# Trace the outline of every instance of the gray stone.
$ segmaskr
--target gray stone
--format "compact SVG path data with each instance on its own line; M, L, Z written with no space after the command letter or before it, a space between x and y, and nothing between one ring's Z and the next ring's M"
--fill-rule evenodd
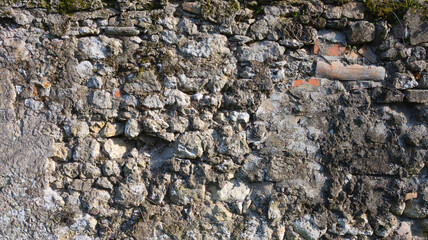
M62 173L66 176L72 178L76 178L79 174L79 166L80 164L76 162L72 162L74 163L67 163L63 165L62 166Z
M326 6L326 10L324 12L323 16L327 19L338 19L342 16L343 8L341 6L327 5Z
M423 13L419 12L415 14L413 11L413 9L409 9L406 15L405 15L407 22L408 20L408 25L410 36L410 41L411 45L417 45L428 42L428 23L423 17Z
M91 77L89 78L87 86L91 88L100 89L103 85L103 81L101 77L97 76L95 77Z
M182 18L184 19L181 19L177 26L177 29L182 32L189 35L194 35L198 33L198 29L196 24L195 24L190 20L186 18Z
M76 66L76 71L80 76L80 77L84 79L88 79L93 73L93 66L91 62L89 61L83 61L79 63L80 64Z
M422 204L415 200L411 200L406 202L406 207L403 213L405 216L414 219L422 219L428 216L428 209Z
M210 35L202 35L199 41L195 41L191 40L186 43L184 47L179 50L184 54L183 55L203 58L207 58L213 55L224 54L229 54L230 51L226 44L227 42L227 37L223 35L217 34Z
M99 168L95 165L90 163L86 163L82 165L81 170L80 172L83 178L94 179L95 179L101 176L101 172Z
M125 184L121 183L117 188L115 191L115 195L114 199L115 203L116 203L126 208L135 207L137 207L144 202L145 198L147 195L147 191L145 185L142 183L131 183Z
M31 23L34 19L34 18L29 11L23 10L25 11L15 11L13 14L13 18L17 24L22 25L27 25Z
M420 72L426 69L427 65L426 61L424 60L417 60L415 57L411 56L407 58L406 61L407 68L412 72Z
M99 38L93 37L83 37L85 38L80 38L78 44L78 50L82 51L88 58L93 59L103 59L109 56L110 54L107 47Z
M108 92L104 90L97 90L91 95L90 100L91 104L98 108L103 109L107 109L112 108L113 105L112 100L112 95Z
M368 43L374 40L375 34L375 26L371 23L367 21L358 21L354 22L351 22L346 32L347 37L350 44L359 44Z
M116 161L106 160L102 167L103 173L106 176L116 176L116 177L120 176L121 171L119 166Z
M336 43L340 43L345 46L347 45L346 37L344 33L339 31L331 30L320 30L322 31L318 31L318 38L328 40L329 42Z
M104 30L107 35L122 36L136 36L140 34L140 31L134 27L120 27L114 26L116 27L106 27Z
M89 127L87 123L83 121L73 121L73 122L66 126L66 130L71 136L79 138L85 138L88 134L89 136Z
M96 180L95 185L96 186L103 189L109 190L113 190L114 186L113 185L108 179L107 177L101 177Z
M342 6L343 10L342 14L343 16L348 18L351 19L359 20L364 19L364 13L366 9L365 4L361 2L350 2L343 5Z
M265 19L261 19L252 24L249 30L249 35L252 39L257 40L263 40L267 35L269 30L268 25Z
M412 74L408 73L399 73L395 75L393 79L393 86L398 89L406 89L413 88L417 86L418 86L418 82L417 82Z
M418 90L420 89L416 90L416 89L414 90L407 90L405 93L405 97L406 101L416 103L428 103L428 90Z
M75 161L79 161L83 162L96 159L99 155L100 151L100 144L94 139L87 138L80 141L79 142L75 148L73 155L73 160Z
M280 44L284 46L289 48L293 48L295 49L300 48L304 46L304 43L301 41L294 39L287 39L279 41Z
M216 192L214 196L214 199L221 201L230 202L243 202L247 197L250 194L251 190L245 183L240 182L236 180L231 180L233 181L226 182L223 187Z
M200 136L200 132L186 132L179 137L178 140L176 148L176 153L177 157L184 158L194 159L202 156L203 155L203 151L202 144Z
M165 104L164 103L160 97L156 94L151 94L153 95L149 95L143 100L142 105L146 107L146 108L153 109L159 109L163 108Z
M263 41L261 42L257 42L252 44L248 47L246 46L242 47L240 52L241 52L239 60L242 61L254 61L263 62L267 60L268 59L276 60L284 54L285 50L286 49L278 44L278 43L270 41Z
M320 238L327 230L328 229L320 229L316 224L313 218L309 215L305 215L304 217L293 222L292 225L295 232L305 239L314 240L316 240Z
M398 54L397 49L393 48L391 48L389 49L381 52L380 57L383 60L391 60L396 58Z
M422 71L421 75L420 73L420 77L418 81L418 86L419 88L423 88L428 89L428 72L426 69L425 71Z
M179 39L175 33L174 31L165 30L160 32L160 36L161 40L168 44L177 44L179 40Z

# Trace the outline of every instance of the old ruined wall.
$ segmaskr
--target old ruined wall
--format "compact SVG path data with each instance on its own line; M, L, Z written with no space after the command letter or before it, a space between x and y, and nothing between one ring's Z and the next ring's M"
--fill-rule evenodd
M382 1L298 0L270 1L207 0L199 1L89 0L0 0L0 239L410 239L427 239L428 187L427 181L428 117L428 77L427 64L428 30L426 1L399 1L403 5L382 5Z

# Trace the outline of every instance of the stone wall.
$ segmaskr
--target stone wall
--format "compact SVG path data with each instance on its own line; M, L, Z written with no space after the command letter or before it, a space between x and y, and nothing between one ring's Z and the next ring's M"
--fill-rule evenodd
M0 238L5 239L378 239L426 239L428 235L428 184L427 180L428 138L428 74L427 65L428 29L426 1L410 1L401 6L402 15L391 2L377 2L377 6L393 9L392 19L373 7L374 1L315 0L251 1L225 0L178 1L119 0L0 0L0 207Z

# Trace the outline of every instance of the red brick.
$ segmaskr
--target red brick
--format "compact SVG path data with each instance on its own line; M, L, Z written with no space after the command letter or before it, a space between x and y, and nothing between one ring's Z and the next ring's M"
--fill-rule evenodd
M319 61L318 60L316 68L316 76L322 78L334 79L339 80L364 80L379 81L384 80L385 76L385 70L383 67L367 66L357 65L357 64L345 66L340 62L336 61L331 63L331 64Z
M313 78L306 80L307 81L299 79L298 80L294 80L293 83L292 88L300 86L304 84L308 84L314 87L319 87L321 84L320 79Z
M346 47L339 44L327 43L319 40L315 43L314 48L314 54L326 56L337 56L341 57L345 55L346 51Z

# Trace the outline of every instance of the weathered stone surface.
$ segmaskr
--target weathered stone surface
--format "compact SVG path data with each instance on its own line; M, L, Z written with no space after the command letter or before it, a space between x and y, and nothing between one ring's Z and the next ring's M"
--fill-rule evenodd
M109 139L104 143L103 148L103 150L111 159L122 158L125 153L127 152L127 148L126 144L122 139L116 138L111 138L113 139Z
M254 61L263 62L269 59L275 60L279 58L283 54L285 50L284 47L280 46L278 43L269 41L265 41L261 42L258 42L253 44L248 47L242 47L241 51L240 61Z
M341 80L365 80L380 81L384 80L385 76L385 69L382 67L367 66L355 65L346 66L339 62L331 62L331 64L326 63L318 61L316 69L316 76L318 77L334 79Z
M374 40L375 34L375 26L371 23L367 21L360 21L356 22L351 22L346 32L346 35L350 44L359 44L368 43Z
M100 132L100 135L107 138L118 136L124 133L124 131L125 127L123 123L113 123L107 122L104 127Z
M428 38L428 25L427 21L424 20L420 13L421 12L415 14L410 8L406 15L406 20L408 21L408 25L410 34L410 43L413 45L418 45L422 43L426 43Z
M140 31L134 27L106 27L104 30L107 35L127 36L135 36L139 35Z
M121 205L126 208L133 207L137 207L141 204L142 204L145 199L147 195L147 191L143 183L130 183L128 184L120 184L116 190L115 191L115 195L114 200L117 204Z
M200 137L200 132L188 132L179 137L176 149L176 155L181 158L185 158L194 159L202 156L203 152L202 143L202 141Z
M386 2L348 0L272 1L206 0L189 2L140 0L88 1L0 0L0 209L0 239L333 239L404 238L424 239L428 224L426 203L428 199L426 174L428 109L425 97L427 85L425 23L417 14L427 5L415 2L401 24L393 22L404 13L394 10L387 18L375 16Z
M406 101L410 102L419 103L427 103L428 101L428 90L407 90L405 93L405 97Z
M366 9L364 3L360 2L350 2L343 5L342 6L342 15L347 18L352 19L359 20L364 19L364 13Z

